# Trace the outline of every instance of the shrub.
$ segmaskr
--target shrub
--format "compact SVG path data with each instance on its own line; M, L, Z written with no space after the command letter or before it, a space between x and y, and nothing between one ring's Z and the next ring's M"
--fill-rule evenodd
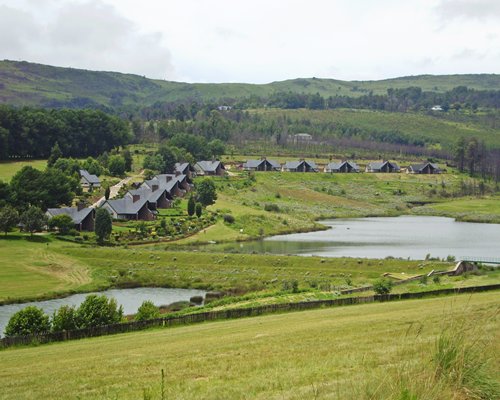
M279 212L280 210L279 206L277 204L271 203L267 203L269 204L265 204L264 209L265 211L272 212Z
M187 206L187 212L189 216L193 216L195 213L196 204L195 200L193 196L191 196L188 201Z
M5 330L5 336L19 336L37 333L42 333L50 331L50 325L49 316L45 314L41 308L34 306L28 306L12 315Z
M59 214L61 215L57 215L50 219L48 225L51 230L57 229L62 235L66 235L73 229L74 229L75 224L74 224L72 219L69 215L63 214Z
M373 286L375 293L380 294L387 294L391 292L393 286L392 281L384 278L376 281Z
M142 321L152 319L159 318L160 314L159 309L158 307L154 305L152 301L147 300L142 303L138 310L136 315L135 316L135 320L138 321Z
M231 224L235 222L235 219L233 215L229 214L225 214L223 217L224 222Z
M202 213L202 204L200 203L196 203L195 210L196 215L199 219L201 217Z
M56 311L54 313L52 317L52 331L56 332L61 331L77 329L78 327L76 309L71 306L66 305L61 307Z
M100 296L96 295L89 295L79 307L77 311L77 317L81 328L100 326L121 322L120 321L123 315L123 310L120 305L119 308L115 299L109 299L103 295Z

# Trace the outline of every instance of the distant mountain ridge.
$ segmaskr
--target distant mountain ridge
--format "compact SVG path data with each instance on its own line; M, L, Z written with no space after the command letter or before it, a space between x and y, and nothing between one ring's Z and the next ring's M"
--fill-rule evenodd
M263 84L233 83L187 83L150 79L137 75L114 72L94 71L79 69L59 67L33 63L4 60L0 62L0 103L19 106L24 105L47 107L109 107L113 108L136 107L145 107L158 102L166 102L186 100L214 100L222 102L226 99L253 96L266 96L276 92L288 91L311 94L318 93L325 97L339 95L355 97L370 93L377 94L385 94L388 88L404 88L416 85L426 91L444 92L458 86L481 90L500 90L500 74L428 75L413 76L373 81L345 81L332 79L310 78L300 78Z

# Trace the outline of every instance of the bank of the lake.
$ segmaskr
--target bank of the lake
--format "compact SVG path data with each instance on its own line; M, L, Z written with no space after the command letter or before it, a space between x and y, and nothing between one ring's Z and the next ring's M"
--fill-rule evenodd
M196 246L197 250L206 251L294 255L301 255L325 257L341 257L383 259L392 257L406 259L423 260L430 257L447 258L451 256L458 260L467 257L474 257L479 259L500 257L500 224L485 224L456 221L452 218L424 216L401 216L399 217L379 217L326 220L320 222L330 229L303 233L273 236L262 240L254 241Z
M180 301L188 301L193 296L204 296L206 292L201 290L191 289L161 288L133 288L131 289L113 289L95 293L97 294L116 299L117 303L122 306L125 315L136 313L142 302L147 300L152 301L155 305L160 306L168 305ZM67 297L49 300L14 304L0 306L0 335L2 335L11 316L16 312L28 306L35 306L40 307L43 311L49 315L62 306L73 306L78 307L85 299L89 293L85 294L75 294Z

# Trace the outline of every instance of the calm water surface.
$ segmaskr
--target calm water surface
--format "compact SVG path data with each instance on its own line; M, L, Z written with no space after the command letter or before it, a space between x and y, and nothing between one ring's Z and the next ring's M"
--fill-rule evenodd
M152 301L156 306L167 305L179 301L188 301L192 296L199 295L204 296L206 292L201 290L189 289L163 288L135 288L131 289L113 289L97 293L95 294L104 295L110 298L115 298L118 304L123 306L124 314L132 314L136 312L143 301L148 300ZM3 337L4 330L12 314L29 305L34 305L42 308L47 314L52 315L53 312L63 305L75 306L79 306L90 293L76 294L65 298L43 301L0 306L0 333Z
M446 258L449 254L459 259L465 256L500 257L500 224L486 224L458 222L451 218L419 216L401 216L399 217L387 217L327 220L320 222L331 228L323 231L274 236L261 241L213 245L207 245L203 249L213 249L219 251L230 251L280 254L313 255L327 257L349 257L384 258L391 256L400 258L423 259L429 254L434 257Z

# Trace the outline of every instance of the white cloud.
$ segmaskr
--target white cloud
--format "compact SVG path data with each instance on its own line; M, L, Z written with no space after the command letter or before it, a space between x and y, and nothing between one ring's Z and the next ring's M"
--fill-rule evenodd
M321 77L341 79L378 79L407 75L423 74L499 72L500 56L494 49L500 48L500 26L496 17L500 1L476 0L421 0L414 2L395 0L287 0L219 1L193 0L96 0L92 1L76 0L0 0L0 4L9 4L11 9L25 12L11 18L19 21L20 37L7 44L0 37L0 53L7 58L19 58L18 54L31 61L96 69L111 69L154 77L200 82L253 82L260 83L299 77Z
M57 65L91 69L108 70L133 73L158 78L174 78L170 52L163 43L163 38L161 32L141 33L134 22L120 15L116 8L99 0L83 1L53 1L48 3L51 11L43 18L37 18L39 10L47 12L47 8L28 0L26 9L5 6L1 9L0 34L4 39L0 41L0 53L4 58L19 59Z

